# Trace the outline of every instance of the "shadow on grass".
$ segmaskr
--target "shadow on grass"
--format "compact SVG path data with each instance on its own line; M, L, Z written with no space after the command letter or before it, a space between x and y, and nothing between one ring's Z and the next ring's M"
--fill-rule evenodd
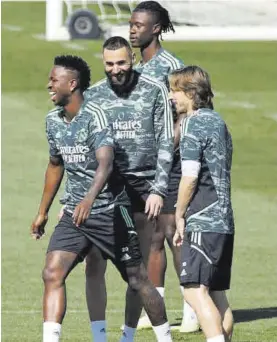
M264 319L277 318L277 307L269 307L267 308L244 309L241 309L233 310L233 312L235 323L249 322L252 321ZM170 326L176 327L180 326L182 319L183 318L179 317L175 319L175 322Z
M263 308L247 309L243 309L233 310L234 319L236 323L252 321L263 319L277 318L277 307L269 307L267 308Z

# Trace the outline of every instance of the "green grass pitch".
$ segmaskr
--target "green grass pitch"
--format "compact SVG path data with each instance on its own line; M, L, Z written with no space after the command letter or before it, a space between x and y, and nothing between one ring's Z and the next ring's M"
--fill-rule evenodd
M235 315L236 322L233 342L255 342L277 341L277 290L276 273L277 210L276 206L277 180L276 150L277 144L277 65L277 42L189 42L164 43L165 47L180 57L188 64L199 64L210 73L215 93L215 107L224 117L232 133L234 145L233 178L233 201L236 223L236 235L231 290L228 295ZM51 105L46 89L48 75L54 56L61 53L78 54L87 60L91 67L93 82L103 77L101 58L101 41L75 41L82 50L74 50L64 43L40 40L33 37L45 31L45 3L2 3L2 242L2 342L41 342L42 317L41 308L42 289L41 272L48 240L56 222L59 205L56 200L51 211L46 237L37 243L29 237L29 228L39 203L43 184L44 172L48 159L48 150L44 130L44 118ZM73 272L68 281L68 310L63 326L62 341L90 341L91 337L84 293L84 267L81 263ZM123 320L125 285L110 265L107 273L108 295L108 309L107 313L109 341L118 341L120 334L119 328ZM170 323L180 323L182 304L177 278L173 270L170 253L169 257L165 297ZM173 332L173 340L190 342L205 341L201 333L183 335ZM155 341L152 330L137 333L136 342Z

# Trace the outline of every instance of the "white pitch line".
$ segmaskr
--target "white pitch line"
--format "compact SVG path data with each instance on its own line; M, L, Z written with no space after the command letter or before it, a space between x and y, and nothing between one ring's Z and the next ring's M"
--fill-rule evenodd
M45 34L41 33L39 34L32 34L32 37L39 40L45 40Z
M2 28L6 29L7 30L16 32L23 31L23 28L19 26L10 25L6 24L2 24Z
M65 47L69 49L82 51L87 49L85 48L87 47L85 47L80 44L67 42L68 43L63 43L61 44L64 48Z
M20 315L27 314L35 314L43 312L40 310L1 310L1 313L4 314L16 314ZM88 311L86 310L80 310L74 309L72 310L67 310L67 313L88 313ZM106 313L109 314L113 314L124 313L124 310L106 310ZM173 310L166 310L167 312L176 313L180 313L184 310L175 310L171 309Z
M277 113L270 115L266 115L266 117L275 120L273 121L277 121Z

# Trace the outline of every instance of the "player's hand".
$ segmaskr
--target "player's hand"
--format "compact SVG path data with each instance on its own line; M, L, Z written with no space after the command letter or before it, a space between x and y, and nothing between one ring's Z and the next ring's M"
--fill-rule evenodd
M145 208L145 214L148 214L148 220L149 220L156 217L160 214L161 209L163 206L163 199L160 195L154 194L150 194L146 201Z
M48 215L44 215L38 214L34 220L31 226L31 230L30 232L33 239L37 240L41 238L45 235L45 230L44 228L48 220Z
M86 197L79 203L79 204L75 209L72 216L73 220L73 223L78 227L89 217L93 203L92 200L91 200Z
M62 206L59 212L58 216L58 220L60 220L62 217L64 213L64 210L65 206Z
M178 218L180 219L176 219L176 230L173 239L173 245L178 247L182 245L183 243L185 232L185 222L184 218Z

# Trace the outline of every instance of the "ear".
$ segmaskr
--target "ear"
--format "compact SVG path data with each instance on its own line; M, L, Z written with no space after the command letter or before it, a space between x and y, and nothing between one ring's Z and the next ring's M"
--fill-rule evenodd
M70 91L73 92L78 86L78 81L76 79L72 79L70 82Z
M132 64L135 64L136 62L136 56L135 52L132 52Z
M158 22L157 24L154 24L153 27L153 33L157 35L161 33L161 26Z

